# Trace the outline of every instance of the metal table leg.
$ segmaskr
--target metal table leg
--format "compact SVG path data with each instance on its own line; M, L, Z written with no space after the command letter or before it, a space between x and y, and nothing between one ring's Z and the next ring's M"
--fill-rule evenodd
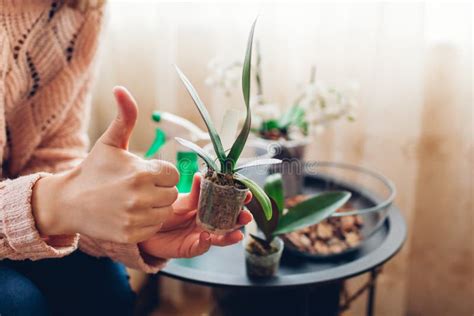
M378 273L377 268L375 268L370 271L370 278L368 290L368 295L366 311L366 315L369 316L373 316L374 312L374 307L376 291L376 282Z

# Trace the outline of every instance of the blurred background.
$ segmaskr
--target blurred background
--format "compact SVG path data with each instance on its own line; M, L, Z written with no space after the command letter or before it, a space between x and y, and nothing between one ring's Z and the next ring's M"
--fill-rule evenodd
M401 209L409 227L409 237L402 251L387 264L378 282L376 315L472 315L474 308L474 264L473 189L474 163L473 136L473 4L468 2L435 4L419 2L405 3L374 2L354 3L260 3L256 1L249 3L206 2L110 1L101 45L97 80L94 88L92 120L90 135L93 142L105 129L116 112L110 89L118 84L128 87L136 97L140 107L140 118L132 138L131 149L142 153L152 141L155 127L149 118L153 110L169 111L189 119L203 127L199 115L175 73L173 64L179 65L200 92L218 126L226 108L244 109L240 92L230 98L204 83L209 73L208 63L217 56L230 60L243 59L248 30L255 16L259 15L256 37L261 45L263 82L266 97L283 107L291 105L299 88L309 79L311 66L316 65L318 79L331 85L356 87L355 122L340 121L328 126L323 133L314 135L305 159L339 161L370 167L393 179L398 189L396 204ZM164 295L176 303L189 304L184 287L170 281ZM354 305L349 314L362 315L364 299ZM354 288L365 280L363 276L349 282Z

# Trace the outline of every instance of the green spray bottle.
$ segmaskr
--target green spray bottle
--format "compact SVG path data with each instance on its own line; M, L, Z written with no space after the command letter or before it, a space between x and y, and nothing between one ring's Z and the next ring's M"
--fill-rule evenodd
M178 136L181 137L185 137L194 141L205 140L203 141L209 140L208 134L203 131L193 123L183 118L167 112L154 112L152 115L152 120L160 125L155 130L155 137L151 145L145 155L145 158L150 158L154 157L166 142L168 140ZM180 174L180 179L177 188L180 193L185 193L190 192L194 174L199 171L198 157L195 153L180 147L177 152L176 159L176 166Z
M144 158L150 158L156 155L161 147L165 144L167 140L179 137L187 139L193 142L210 142L209 134L188 120L168 112L159 112L157 111L152 114L152 120L160 125L155 129L155 139L146 153ZM176 166L180 174L180 179L177 188L180 193L185 193L190 192L194 174L199 171L198 157L197 154L180 145L177 152L176 161ZM230 148L235 138L238 127L240 116L238 110L230 109L225 112L222 124L221 133L221 139L225 148Z

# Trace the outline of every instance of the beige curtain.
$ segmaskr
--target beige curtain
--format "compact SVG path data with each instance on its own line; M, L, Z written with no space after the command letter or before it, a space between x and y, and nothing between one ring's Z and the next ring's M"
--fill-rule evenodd
M295 97L300 85L308 79L311 65L316 64L318 79L339 87L355 82L359 85L357 119L354 123L340 122L331 126L325 133L315 137L306 159L343 161L374 168L394 180L398 189L397 204L401 209L409 227L409 236L403 251L387 265L379 281L376 309L376 315L472 315L474 311L473 175L473 69L472 64L473 42L473 5L467 2L454 4L394 3L321 3L257 4L205 3L201 1L181 3L142 1L112 1L109 6L109 17L102 41L99 73L93 96L94 103L90 133L93 141L104 131L116 111L110 89L117 84L125 85L134 93L140 105L140 118L131 143L133 150L144 151L152 139L154 127L149 118L154 109L170 111L201 124L197 112L175 74L173 64L178 64L192 81L208 105L215 120L219 124L224 108L243 107L239 94L231 100L204 84L208 61L215 56L232 59L243 57L247 33L254 16L260 14L256 35L262 46L264 94L279 104L289 104ZM362 300L352 308L355 315L361 314L364 306ZM355 287L363 278L351 282Z

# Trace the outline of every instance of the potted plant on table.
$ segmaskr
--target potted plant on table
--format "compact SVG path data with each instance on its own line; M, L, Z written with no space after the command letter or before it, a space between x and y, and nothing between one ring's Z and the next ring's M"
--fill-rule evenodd
M270 168L270 173L282 173L285 180L284 184L286 197L291 197L301 193L302 189L303 157L311 135L318 134L330 123L341 119L354 120L354 110L356 103L351 94L327 85L323 82L316 79L316 67L311 67L310 81L301 88L301 92L286 111L281 112L279 105L274 102L269 102L268 96L264 94L263 84L264 78L261 65L262 61L259 46L257 41L256 50L256 60L254 70L254 79L258 92L252 97L251 106L254 116L251 130L263 147L269 149L274 158L282 159L283 163ZM205 82L225 92L225 96L231 96L235 83L235 73L242 65L237 62L222 62L216 58L210 63L211 73Z
M214 233L221 234L235 229L236 221L249 189L260 207L262 214L267 220L271 219L272 212L270 199L260 187L252 180L239 173L242 169L256 166L281 163L279 159L264 159L252 161L241 166L237 164L250 132L251 126L250 93L250 77L253 36L256 20L252 26L248 41L242 74L242 88L244 100L246 107L246 117L242 128L235 141L228 152L223 147L220 137L215 128L207 109L190 82L177 66L176 68L179 76L193 100L207 128L218 161L216 162L210 154L192 142L181 138L175 138L179 143L193 151L206 163L207 169L201 182L200 195L198 206L197 222L203 228Z
M272 149L274 158L282 159L283 163L270 169L270 173L281 173L285 179L284 184L286 197L291 197L302 193L303 181L303 160L307 145L310 143L310 136L321 132L325 126L340 119L354 120L353 109L355 105L355 101L339 90L326 86L322 81L316 81L316 68L312 67L309 83L304 86L301 93L289 108L281 114L277 105L265 102L263 94L257 97L253 109L259 119L253 129L256 135ZM257 66L256 77L262 78L260 67ZM255 81L261 85L261 79ZM262 86L258 90L263 91Z
M270 197L272 208L272 218L269 220L262 216L261 204L254 199L246 206L252 213L259 229L262 233L264 237L261 237L251 234L245 250L246 260L246 266L248 275L252 277L270 277L276 275L284 245L283 240L278 236L285 234L316 224L329 217L349 200L351 193L344 191L330 191L314 195L299 203L285 210L285 202L283 184L283 180L281 174L274 174L267 177L265 182L264 189L265 193Z

